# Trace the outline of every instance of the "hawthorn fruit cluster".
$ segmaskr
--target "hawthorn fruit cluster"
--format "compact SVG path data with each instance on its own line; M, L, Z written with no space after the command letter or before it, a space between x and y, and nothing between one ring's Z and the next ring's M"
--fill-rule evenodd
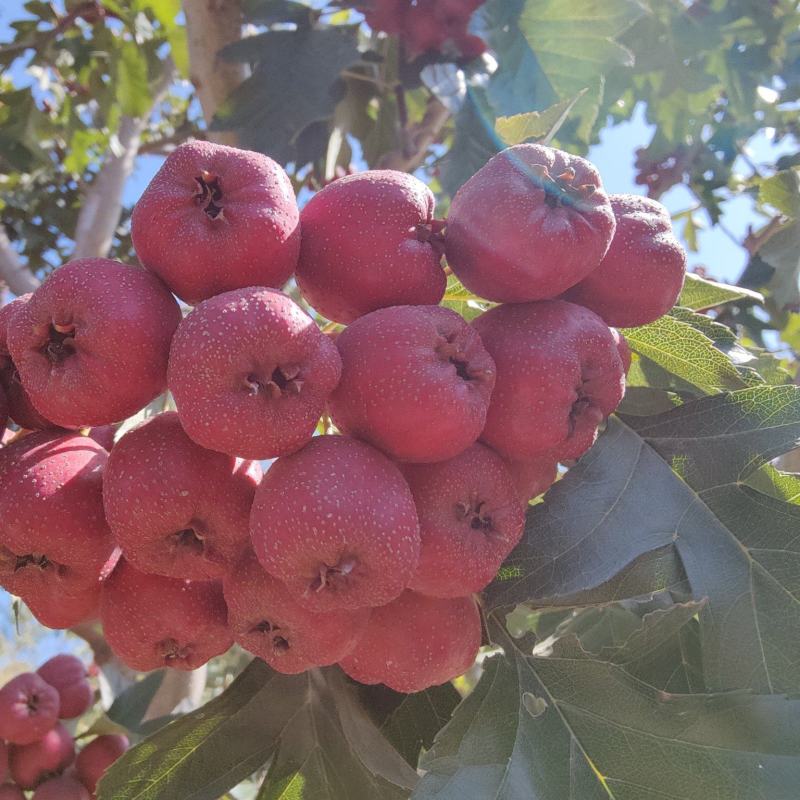
M475 10L481 6L485 0L364 0L355 7L363 12L368 25L375 30L398 36L404 45L407 56L411 59L431 51L448 55L466 61L480 56L486 49L486 43L479 37L469 33L468 27L470 19Z
M48 660L34 673L21 673L0 687L0 800L25 800L25 791L33 791L32 800L89 800L95 797L96 785L108 767L130 746L126 736L107 734L96 736L76 754L76 741L64 721L74 720L90 710L95 703L95 693L88 679L88 673L80 659L68 654L60 654Z
M489 583L522 534L527 503L554 483L558 463L571 463L593 445L599 426L621 401L631 354L616 327L653 321L675 303L686 263L663 206L647 198L606 195L596 169L584 159L541 145L516 145L495 156L456 193L447 221L434 219L434 195L410 174L379 170L345 176L322 189L300 211L283 169L262 154L194 141L172 153L135 206L131 229L141 268L102 259L77 259L56 270L35 292L5 307L0 322L0 373L12 420L35 430L0 449L0 585L23 598L42 624L63 628L98 614L114 653L133 669L196 668L236 642L284 673L337 663L354 679L410 692L457 677L472 664L482 637L476 594ZM83 435L85 427L113 425L141 408L169 388L177 408L151 418L111 442ZM466 288L492 306L470 323L441 303L447 284L442 256ZM315 318L279 289L292 276ZM176 297L194 308L183 318ZM263 476L262 461L277 459Z

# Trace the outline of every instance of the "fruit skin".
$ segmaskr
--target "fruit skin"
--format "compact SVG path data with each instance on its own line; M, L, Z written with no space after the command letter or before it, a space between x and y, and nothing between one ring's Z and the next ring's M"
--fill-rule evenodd
M412 693L443 683L464 673L473 663L481 643L481 625L477 605L473 597L451 598L432 598L408 590L391 603L373 610L367 629L353 652L339 663L341 667L352 679L367 684L382 683L399 692Z
M510 460L526 460L547 454L559 461L578 458L594 443L599 423L612 413L623 397L625 385L623 366L615 342L607 325L594 313L580 306L558 300L497 306L476 318L472 324L496 362L497 379L481 440Z
M181 145L172 152L137 202L131 217L131 231L134 248L142 264L161 278L178 297L192 305L220 293L255 285L280 288L291 276L297 263L300 245L299 212L290 180L279 164L262 154L207 142L193 141Z
M515 303L556 297L595 269L608 249L615 229L614 215L596 168L587 160L544 145L520 143L496 155L458 190L450 207L445 236L447 262L465 287L488 300Z
M473 329L455 311L435 306L398 306L372 312L346 328L335 341L342 358L342 379L330 398L329 407L333 420L342 432L364 439L399 461L436 462L455 456L475 441L483 429L495 379L495 364Z
M68 628L91 616L98 609L100 573L114 551L114 545L102 510L102 473L108 458L106 451L88 436L60 431L39 431L0 449L0 586L22 598L39 621L50 628Z
M397 597L409 583L418 563L420 540L417 516L410 490L398 468L385 456L367 444L342 436L319 436L297 453L277 460L268 471L257 490L251 514L251 539L260 564L273 576L283 581L297 602L314 612L382 605Z
M10 784L0 785L0 800L25 800L25 796L22 790L14 784ZM59 800L64 800L60 798Z
M4 432L8 421L8 404L5 393L1 385L0 388L0 432Z
M60 776L46 781L37 788L33 795L32 800L90 800L90 795L88 791L80 782L69 776Z
M596 269L565 293L564 299L583 305L601 316L609 326L632 327L653 322L668 312L678 300L683 284L686 268L686 253L672 232L671 216L663 205L650 198L634 195L621 194L609 196L616 220L616 231L608 251Z
M8 402L8 411L10 418L22 428L29 429L43 429L54 427L53 423L46 419L36 410L22 385L18 372L8 349L8 332L11 321L16 312L27 303L32 295L26 294L21 296L4 306L0 307L0 388L5 391Z
M632 355L630 347L624 335L614 328L610 328L611 333L616 343L618 352L622 361L625 374L627 376L631 366L632 360Z
M237 458L201 448L186 435L175 412L166 412L151 418L123 436L113 450L103 477L103 496L106 519L126 559L137 568L149 573L192 580L220 579L242 555L249 544L249 515L255 490L260 478L260 467L256 462L244 469Z
M105 426L94 427L88 430L87 435L103 447L106 451L110 453L114 446L114 441L116 433L116 426L112 425L103 425Z
M526 508L529 501L547 491L557 478L558 472L558 462L552 456L545 455L522 461L510 460L506 459L505 463L517 488L518 496Z
M8 779L8 745L0 739L0 786Z
M350 611L334 611L316 614L301 607L292 597L283 583L265 572L251 552L224 580L223 585L225 599L228 607L228 624L236 642L280 672L290 674L302 672L314 666L330 665L339 661L354 648L368 621L371 610L366 608Z
M105 772L115 761L125 753L129 746L129 741L126 736L105 734L97 737L84 747L78 754L76 761L76 776L91 794L95 793L97 784Z
M88 675L86 668L81 660L69 654L60 654L45 662L37 671L38 675L58 691L60 702L59 719L72 719L80 716L94 704L94 692L87 679Z
M8 681L0 690L0 740L4 740L10 744L27 745L36 741L42 737L56 725L59 711L59 699L58 692L35 673L22 673Z
M365 314L383 307L407 304L438 304L444 294L446 279L441 263L442 248L437 239L433 217L435 201L431 189L410 174L389 170L373 170L346 176L330 184L317 193L302 210L302 243L296 278L304 298L323 316L337 322L348 323Z
M163 667L190 670L200 667L213 657L226 651L232 645L232 638L226 627L226 609L220 583L216 581L186 581L143 573L121 558L113 573L104 583L101 597L100 614L106 638L114 653L131 669L147 671Z
M284 293L261 287L251 287L215 297L198 305L180 325L174 339L169 360L168 385L173 394L181 422L188 436L202 447L250 459L268 459L296 451L310 440L328 397L340 379L341 363L335 344L319 330L315 322Z
M27 745L15 745L11 747L9 761L12 778L22 789L33 789L48 775L59 772L71 764L75 756L74 740L68 729L63 724L59 723L40 739Z
M514 480L501 457L484 445L476 443L450 460L434 464L406 465L403 472L413 495L420 523L421 546L418 569L409 585L410 589L433 597L462 597L481 590L493 579L504 559L518 542L522 534L525 518Z
M147 271L106 259L77 259L69 262L53 272L14 315L8 334L8 346L25 390L38 411L55 424L65 427L97 426L122 420L142 408L164 390L170 341L181 317L178 305L162 283Z

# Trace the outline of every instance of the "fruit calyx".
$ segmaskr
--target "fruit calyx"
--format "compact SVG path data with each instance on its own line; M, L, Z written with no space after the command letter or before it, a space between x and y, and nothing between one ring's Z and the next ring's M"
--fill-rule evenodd
M284 395L297 395L301 392L304 381L300 379L300 367L296 365L277 366L272 372L269 380L265 381L253 372L246 376L243 382L244 389L250 394L254 396L266 391L274 400Z
M457 375L466 382L487 380L491 375L491 370L476 369L471 366L467 355L455 340L455 335L440 334L440 339L435 348L436 352L443 360L447 361L455 367Z
M486 505L485 501L479 499L477 494L473 493L469 499L460 501L455 506L456 515L459 519L468 521L470 527L474 530L480 530L487 532L491 530L493 525L490 512Z
M200 524L192 520L187 527L172 534L171 537L176 549L187 549L198 555L202 555L206 550L205 533Z
M413 230L418 241L430 244L439 256L444 255L445 243L444 231L446 226L446 220L440 220L434 219L428 222L418 223Z
M159 642L156 646L159 655L167 666L172 665L177 662L188 664L190 659L193 654L193 645L189 644L182 646L178 641L173 638L168 638Z
M310 591L318 593L328 588L335 588L346 583L349 575L352 573L358 562L354 557L345 557L338 564L331 566L323 563L318 566L318 575L313 580L310 585Z
M37 567L43 571L58 566L44 554L34 553L19 555L5 548L0 548L0 572L4 571L12 573L16 573L31 566Z
M280 626L276 625L265 619L261 621L252 627L249 632L253 633L270 634L271 645L273 650L278 653L286 653L290 648L290 644L287 638L278 632L282 630Z
M70 355L74 352L75 325L71 323L64 324L53 321L50 326L47 339L43 351L47 358L54 364L60 364Z
M530 166L530 171L536 181L541 187L545 193L545 201L548 206L553 209L564 206L574 206L584 201L594 194L597 187L591 183L575 185L576 173L570 166L557 176L553 177L546 166L538 164Z
M219 176L206 170L202 170L199 176L195 178L197 189L194 195L195 202L206 214L212 220L220 220L224 219L224 212L222 204L222 199L223 195Z

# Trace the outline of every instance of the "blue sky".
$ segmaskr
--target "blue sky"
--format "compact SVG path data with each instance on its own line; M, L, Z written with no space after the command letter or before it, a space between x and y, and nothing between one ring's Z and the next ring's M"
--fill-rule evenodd
M652 137L653 129L647 125L639 108L631 121L605 130L598 145L592 148L589 156L599 168L607 190L613 193L642 193L642 188L634 183L634 154L636 149L646 145ZM712 275L720 280L735 281L743 268L746 252L719 228L708 228L699 235L700 251L689 255L689 266L704 264ZM35 665L53 653L62 650L87 652L81 642L63 633L51 632L37 638L36 644L28 648L19 648L13 653L20 662ZM723 223L727 231L739 241L745 236L749 223L759 227L764 221L754 213L751 200L743 197L726 204ZM136 200L163 160L156 157L143 157L138 160L135 170L125 189L124 201L129 205ZM23 16L23 0L0 0L0 43L10 39L9 23ZM749 145L749 157L756 163L774 161L777 155L766 135L755 138ZM661 199L674 214L696 204L684 187L676 187ZM0 590L0 639L8 643L14 636L8 596ZM7 656L0 640L0 671ZM742 164L742 174L750 174Z

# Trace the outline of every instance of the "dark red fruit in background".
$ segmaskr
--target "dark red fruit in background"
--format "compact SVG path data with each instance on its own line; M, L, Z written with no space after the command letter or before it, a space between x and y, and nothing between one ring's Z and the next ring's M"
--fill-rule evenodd
M122 436L110 457L103 479L104 505L109 526L126 559L137 568L149 573L193 580L220 578L239 560L249 544L249 514L260 471L257 463L250 472L243 470L235 457L207 450L194 443L184 432L176 413L168 412L154 417Z
M409 488L396 465L370 445L342 436L318 436L299 452L280 459L269 469L257 490L251 514L251 538L259 561L270 574L284 582L294 598L307 609L318 612L382 605L397 597L408 584L417 566L420 542L417 515Z
M36 790L33 795L32 800L90 800L90 796L88 790L79 782L70 776L60 776L51 779L41 784Z
M525 507L531 499L539 496L549 489L556 479L558 474L558 462L551 456L544 455L536 458L520 461L506 459L505 462L517 488L518 495Z
M143 671L166 667L188 670L196 669L213 657L226 651L233 642L226 626L226 610L220 582L214 581L188 581L141 573L122 558L113 573L104 583L101 600L100 615L105 635L114 653L130 668Z
M626 338L619 331L614 328L611 328L611 333L616 343L618 352L622 361L625 374L627 376L631 366L632 360L632 354Z
M27 745L14 745L10 748L9 761L12 779L23 789L33 789L44 779L52 774L60 772L74 761L75 753L74 740L68 729L63 724L59 723L37 740Z
M102 425L124 419L142 408L166 388L166 369L170 343L181 316L177 303L160 281L144 270L106 259L79 259L68 263L53 272L13 316L8 333L8 346L26 391L37 410L55 424L67 427Z
M8 349L8 332L12 317L20 308L26 304L32 295L27 294L21 296L4 306L0 307L0 388L5 391L8 402L8 412L11 419L22 428L31 429L42 429L54 427L53 423L43 417L34 407L22 385L18 372Z
M367 608L350 611L341 610L315 614L300 606L292 597L284 584L264 571L253 554L249 554L224 580L223 588L228 611L228 624L236 642L280 672L290 674L302 672L312 667L334 664L351 652L366 627L370 612Z
M91 438L75 433L41 431L27 436L0 450L0 586L21 597L42 624L55 628L71 627L91 615L96 609L99 596L99 576L114 547L102 508L102 473L108 458L106 451Z
M600 422L615 410L624 395L625 382L622 362L609 328L596 314L578 305L556 300L534 303L496 306L478 317L472 323L497 364L497 380L481 440L509 459L522 460L548 455L559 461L578 458L594 443Z
M481 590L492 580L503 561L521 537L525 518L514 481L501 457L482 444L476 443L450 460L434 464L408 465L402 469L412 491L420 523L421 547L418 569L409 585L414 591L437 597L462 597Z
M8 405L5 393L1 385L0 388L0 432L4 432L8 421Z
M382 683L399 692L411 693L441 684L464 673L473 664L481 642L481 624L476 602L470 597L441 599L424 596L408 590L391 603L373 611L365 632L352 654L339 664L350 677L364 684Z
M6 781L8 777L8 745L0 738L0 785Z
M635 195L611 195L610 199L616 220L616 231L608 251L598 267L565 294L564 299L583 305L598 314L611 326L632 327L652 322L667 313L677 302L682 288L686 269L686 254L673 233L670 215L666 208L655 200Z
M106 451L110 453L114 446L114 441L116 433L116 426L112 425L103 425L105 426L94 427L89 430L87 435L103 447Z
M483 429L495 378L495 365L473 329L454 311L436 306L398 306L373 312L348 326L336 340L343 364L342 379L328 402L332 417L340 431L366 440L398 460L413 462L436 462L455 456L475 441Z
M615 229L614 215L596 168L584 159L544 145L524 144L511 147L496 155L458 190L450 206L445 237L448 264L466 287L479 296L493 301L519 302L556 297L596 268L607 251Z
M200 304L180 325L174 338L170 356L168 384L173 393L181 423L191 439L209 449L252 459L272 458L298 450L311 438L329 395L340 379L341 363L334 343L320 331L315 322L286 294L266 288L253 287L220 295Z
M88 681L88 674L85 666L79 658L68 654L60 654L45 662L37 671L38 675L58 691L60 702L59 719L72 719L78 717L91 707L94 701L94 692Z
M19 745L26 745L38 740L56 725L59 711L59 699L58 692L35 673L23 673L9 680L0 690L0 740Z
M125 753L129 746L129 741L126 736L105 734L97 737L84 747L78 754L76 761L76 776L91 794L95 794L97 784L107 769L120 757Z
M299 214L291 182L281 166L263 154L207 142L193 141L179 146L170 155L137 202L131 218L131 231L134 247L141 263L161 278L178 297L192 305L217 294L250 286L267 286L279 288L289 279L296 266L300 245Z
M435 200L429 188L410 174L388 170L357 173L336 181L318 192L302 210L302 246L297 271L297 282L305 298L314 309L328 319L348 324L362 315L383 307L410 304L437 304L445 293L446 279L441 264L442 246L437 240L433 217Z

